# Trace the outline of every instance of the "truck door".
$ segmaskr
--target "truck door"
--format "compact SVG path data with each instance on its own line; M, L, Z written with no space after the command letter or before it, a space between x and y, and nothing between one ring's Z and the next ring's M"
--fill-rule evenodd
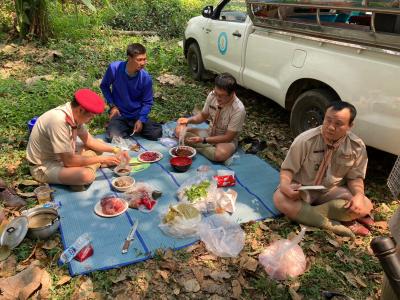
M224 1L215 9L217 10L214 18L209 20L205 29L205 33L209 36L207 40L207 48L206 55L203 57L204 63L207 69L218 73L225 72L230 72L237 80L239 84L241 81L240 73L241 75L243 47L245 39L245 34L249 21L247 13L245 0L236 0L234 1Z

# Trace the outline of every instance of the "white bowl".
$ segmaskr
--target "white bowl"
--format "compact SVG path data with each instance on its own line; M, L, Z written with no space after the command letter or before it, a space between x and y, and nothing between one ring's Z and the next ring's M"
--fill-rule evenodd
M116 166L114 169L114 173L118 176L127 176L131 173L132 167L130 166ZM129 170L126 172L120 172L120 170L121 170L124 169Z
M190 150L192 153L193 154L187 157L192 158L196 155L197 152L195 148L188 146L178 146L176 147L170 148L169 153L172 157L177 157L177 155L173 154L173 151L178 148L181 148Z
M122 177L115 178L112 180L112 184L113 188L119 191L124 192L130 189L134 186L135 182L135 180L133 177L127 176L120 176ZM122 180L130 182L128 183L130 184L122 187L116 185L117 181L123 181Z

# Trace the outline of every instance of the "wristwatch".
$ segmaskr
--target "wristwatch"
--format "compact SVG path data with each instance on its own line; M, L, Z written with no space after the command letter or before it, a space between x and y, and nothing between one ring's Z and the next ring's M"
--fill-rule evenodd
M202 142L203 144L207 144L207 142L206 137L203 137L203 141Z

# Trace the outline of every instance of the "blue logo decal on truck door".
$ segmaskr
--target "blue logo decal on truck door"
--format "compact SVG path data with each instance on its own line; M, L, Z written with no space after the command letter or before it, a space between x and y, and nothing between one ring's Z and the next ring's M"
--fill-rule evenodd
M218 37L218 46L219 52L223 55L225 55L227 51L228 47L228 40L226 32L221 32Z

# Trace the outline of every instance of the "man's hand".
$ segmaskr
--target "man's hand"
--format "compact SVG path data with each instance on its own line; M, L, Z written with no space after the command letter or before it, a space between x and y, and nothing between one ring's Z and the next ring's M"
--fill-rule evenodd
M187 125L189 121L189 119L187 118L179 118L177 121L178 124L181 125Z
M292 184L282 183L279 188L280 192L290 199L294 201L300 199L300 192L297 190L302 186L299 184Z
M101 160L100 163L109 166L118 165L120 163L120 159L116 156L100 156Z
M201 143L203 140L203 138L198 136L194 136L196 137L191 137L187 138L187 142L192 143Z
M134 131L137 133L141 132L143 127L143 123L139 120L138 119L135 123L134 127Z
M111 108L109 116L109 119L111 119L116 116L120 116L120 113L117 107L115 106Z
M345 205L344 207L357 214L362 214L362 213L365 209L364 207L365 203L364 199L365 195L361 193L358 193L352 197Z

